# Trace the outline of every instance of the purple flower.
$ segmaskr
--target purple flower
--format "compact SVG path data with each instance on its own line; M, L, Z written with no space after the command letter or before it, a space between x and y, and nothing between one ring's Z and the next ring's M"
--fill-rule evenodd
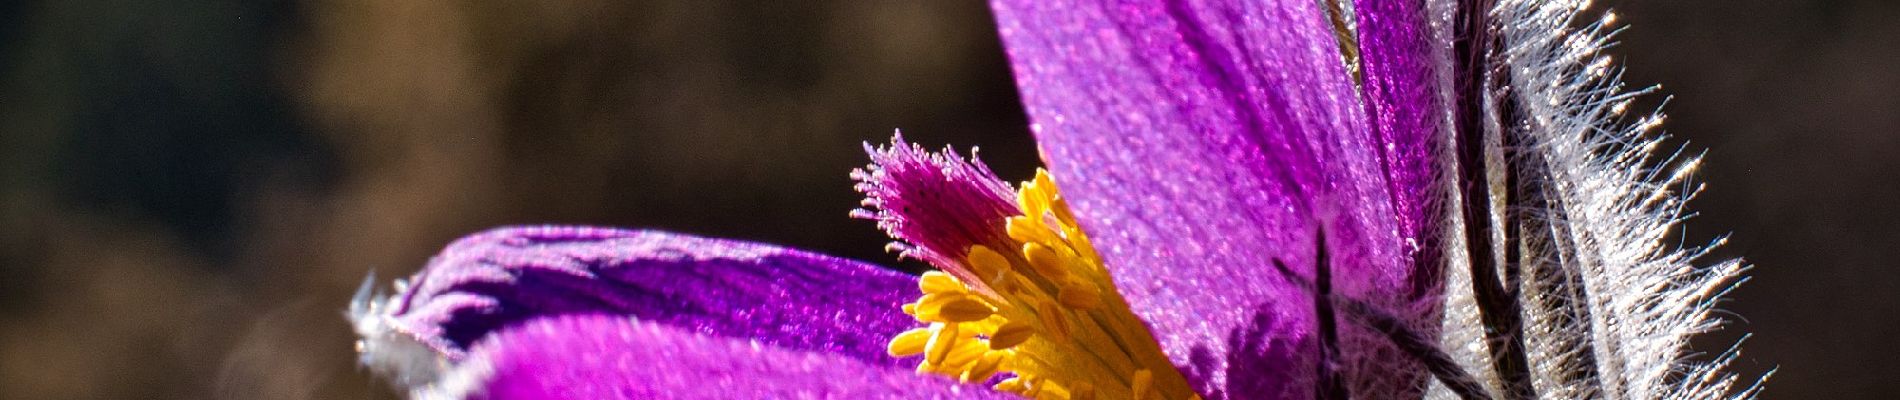
M915 374L884 353L886 340L915 323L897 309L914 292L917 279L869 264L764 245L656 232L579 227L522 227L491 230L457 240L412 278L397 285L397 295L378 301L359 296L358 323L364 362L424 398L803 398L802 393L834 398L901 398L956 394L961 388Z
M1233 399L1421 398L1433 386L1470 398L1525 382L1507 373L1481 374L1504 382L1480 388L1471 376L1491 358L1440 346L1440 331L1474 333L1486 304L1468 305L1471 290L1446 254L1466 255L1446 242L1455 220L1451 166L1454 109L1450 81L1440 17L1421 1L1172 1L994 0L992 5L1048 170L1015 187L973 159L926 151L897 137L888 147L869 147L872 165L851 175L868 198L854 216L873 220L896 240L891 251L930 262L941 270L914 277L856 261L764 245L657 232L578 227L506 227L459 239L388 297L359 296L352 309L364 362L421 397L520 398L878 398L995 397ZM1566 310L1535 299L1522 303L1535 326ZM1567 342L1532 340L1534 350Z

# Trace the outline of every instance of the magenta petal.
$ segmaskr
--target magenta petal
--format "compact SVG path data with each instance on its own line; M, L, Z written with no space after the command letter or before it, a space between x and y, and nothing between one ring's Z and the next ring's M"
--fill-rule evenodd
M888 399L1009 398L1003 394L974 386L961 386L939 377L919 375L908 368L879 365L845 355L788 349L740 339L707 336L675 326L637 321L629 318L594 315L536 319L491 335L477 344L462 367L473 398L500 399ZM457 389L454 377L443 388Z
M1414 319L1414 329L1422 334L1436 336L1443 303L1434 299L1441 295L1445 261L1438 238L1440 234L1444 200L1440 165L1434 164L1448 134L1445 116L1451 114L1440 94L1442 89L1435 70L1440 55L1434 53L1434 39L1424 2L1412 0L1361 0L1353 3L1358 28L1364 105L1379 144L1379 160L1386 174L1386 185L1395 217L1392 225L1407 243L1405 261L1411 262L1411 290L1399 293L1394 303L1411 302L1404 315ZM1415 390L1419 385L1408 385L1404 377L1421 383L1427 376L1414 367L1393 370L1391 376L1401 378L1385 381L1398 390ZM1416 391L1404 395L1415 398Z
M527 320L559 315L600 314L631 317L710 335L749 339L789 349L828 352L878 365L899 365L884 350L887 338L916 325L898 306L916 296L915 278L860 262L758 244L657 232L581 227L518 227L496 229L468 236L450 245L411 280L389 311L391 324L454 360L461 360L468 346L498 330Z
M1365 103L1377 141L1386 145L1379 149L1402 236L1408 238L1427 238L1437 236L1430 220L1438 213L1436 196L1444 193L1435 187L1438 171L1432 163L1447 134L1441 134L1449 110L1438 96L1440 88L1434 68L1435 59L1432 34L1424 2L1412 0L1363 0L1353 3L1359 31L1359 40Z
M1319 232L1324 231L1335 293L1356 297L1422 321L1430 306L1418 306L1412 281L1418 216L1428 195L1423 184L1388 185L1387 164L1429 167L1418 151L1387 152L1385 134L1425 135L1430 132L1375 131L1343 62L1319 1L1163 1L999 0L992 2L1028 112L1050 168L1137 314L1149 322L1165 350L1206 395L1246 398L1313 398L1318 362L1313 296L1274 271L1276 259L1305 274L1313 273ZM1404 360L1365 330L1342 324L1342 367L1356 397L1403 396L1421 383L1414 374L1392 372ZM1404 160L1380 160L1387 153Z

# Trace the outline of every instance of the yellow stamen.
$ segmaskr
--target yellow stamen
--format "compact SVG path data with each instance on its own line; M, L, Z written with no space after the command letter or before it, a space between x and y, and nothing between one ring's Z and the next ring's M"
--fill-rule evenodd
M1148 398L1149 391L1153 389L1153 372L1147 369L1141 369L1136 372L1131 379L1132 394L1134 399L1143 399Z
M888 347L888 353L894 357L904 357L916 355L924 352L926 344L931 337L932 331L927 328L918 328L901 333L892 339Z
M939 311L939 315L947 322L971 322L983 320L993 314L993 310L990 306L975 298L965 297L945 304Z
M1057 308L1053 303L1044 302L1039 304L1037 308L1040 319L1048 329L1045 333L1049 334L1053 339L1060 340L1068 340L1071 331L1067 316L1063 315L1061 310Z
M995 333L991 334L989 341L991 348L997 350L1005 350L1020 344L1026 341L1034 335L1034 328L1032 324L1021 321L1011 321L997 328Z
M919 280L919 286L922 293L931 294L945 292L960 292L964 291L964 286L954 278L947 274L937 271L930 271L923 274Z
M1047 171L1039 171L1035 179L1022 184L1015 202L1026 213L987 225L1001 228L987 239L962 250L958 264L941 266L956 273L928 272L919 279L920 300L903 306L906 313L931 327L903 332L892 339L889 352L895 356L925 354L919 372L945 375L965 383L984 382L999 374L1008 377L991 388L1025 397L1075 400L1098 398L1179 399L1198 398L1155 341L1143 322L1131 312Z
M1072 391L1070 397L1071 400L1091 400L1095 399L1096 394L1094 386L1087 383L1079 383Z
M958 334L959 334L958 324L951 323L945 325L936 332L929 340L926 345L927 357L928 364L938 365L943 364L956 344Z
M1094 309L1101 306L1100 290L1091 284L1084 282L1070 281L1064 283L1059 291L1058 299L1063 305L1082 310Z
M1058 239L1040 223L1023 216L1016 216L1008 219L1006 223L1006 233L1012 240L1025 243L1052 242Z
M1036 272L1051 279L1061 279L1066 277L1068 272L1067 259L1058 254L1047 246L1034 242L1024 244L1022 248L1024 255Z
M969 294L952 292L940 292L926 295L918 300L911 314L921 321L944 322L954 322L945 320L941 321L942 308L951 303L971 297ZM957 322L968 322L966 321L953 321Z
M946 372L967 370L974 363L983 355L987 352L987 346L975 340L965 340L959 342L953 350L946 356L941 366L945 367Z
M1003 362L1008 355L1008 352L998 351L991 351L983 354L982 357L959 377L959 381L966 383L984 382L988 380L996 374L1002 366Z
M1009 267L1009 261L1000 254L983 246L979 245L971 248L966 258L967 266L981 278L987 280L991 280L998 276L1000 272L1007 271Z
M991 387L995 390L1020 394L1026 389L1025 383L1025 379L1020 377L1013 378L1009 378L1002 381Z

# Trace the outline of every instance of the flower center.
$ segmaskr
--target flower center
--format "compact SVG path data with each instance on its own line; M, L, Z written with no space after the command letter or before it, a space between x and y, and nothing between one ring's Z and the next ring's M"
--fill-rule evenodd
M1145 325L1131 311L1046 171L1039 170L1034 180L1022 184L1015 199L1022 212L999 224L972 224L1004 228L962 251L962 257L939 257L938 266L948 272L926 272L918 282L922 295L916 302L903 305L903 311L930 325L898 334L888 343L891 356L925 355L918 372L942 374L966 383L985 383L1000 375L1015 375L994 384L992 388L1033 398L1078 399L1098 398L1177 399L1198 398L1153 339Z

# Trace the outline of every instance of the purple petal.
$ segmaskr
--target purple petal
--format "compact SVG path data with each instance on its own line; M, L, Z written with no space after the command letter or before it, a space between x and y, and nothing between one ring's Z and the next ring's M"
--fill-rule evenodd
M675 326L641 322L627 318L595 315L535 319L489 336L474 348L469 362L462 363L464 384L453 377L441 387L456 391L458 382L477 389L471 398L504 399L883 399L1008 398L1004 395L976 386L961 386L939 377L919 375L907 368L890 367L839 354L795 350L738 339L707 336Z
M1312 296L1275 272L1271 263L1280 259L1300 273L1311 275L1323 229L1336 293L1359 298L1423 321L1430 308L1415 305L1413 261L1418 222L1428 201L1429 160L1410 136L1402 151L1384 149L1401 135L1427 135L1429 131L1374 130L1343 62L1325 13L1316 1L1187 2L1167 1L996 0L993 4L1023 97L1048 164L1137 314L1151 323L1162 346L1209 397L1313 398L1318 352ZM1417 386L1417 376L1393 371L1403 359L1366 332L1342 323L1342 361L1356 396L1402 395L1392 388ZM1392 77L1384 66L1370 70L1382 80Z
M1437 297L1442 293L1444 258L1438 239L1442 228L1437 221L1442 215L1443 191L1436 156L1448 135L1445 116L1451 113L1439 96L1442 88L1434 67L1442 55L1436 54L1425 2L1406 0L1365 0L1354 2L1365 108L1380 147L1379 160L1386 174L1386 185L1399 237L1407 241L1411 265L1411 290L1399 293L1401 302L1408 300L1415 331L1435 337L1442 309ZM1428 377L1417 369L1399 369L1391 373L1420 383ZM1391 379L1392 390L1420 390L1424 385L1410 384L1403 379ZM1418 392L1407 392L1405 397L1417 397Z
M1379 155L1386 174L1401 237L1425 239L1437 236L1431 218L1440 212L1436 200L1443 192L1435 186L1439 180L1432 161L1447 134L1441 134L1449 110L1438 97L1440 86L1434 68L1439 55L1434 54L1433 38L1423 1L1402 0L1364 0L1353 3L1358 25L1365 104L1378 142L1384 144ZM1436 246L1420 245L1428 250Z
M898 306L916 296L915 278L864 263L765 245L657 232L580 227L514 227L478 233L452 243L413 278L392 306L390 321L398 331L405 332L453 360L462 359L468 346L496 331L527 320L558 315L591 314L629 316L702 334L749 339L789 349L833 353L878 365L899 365L885 353L886 339L916 325Z

